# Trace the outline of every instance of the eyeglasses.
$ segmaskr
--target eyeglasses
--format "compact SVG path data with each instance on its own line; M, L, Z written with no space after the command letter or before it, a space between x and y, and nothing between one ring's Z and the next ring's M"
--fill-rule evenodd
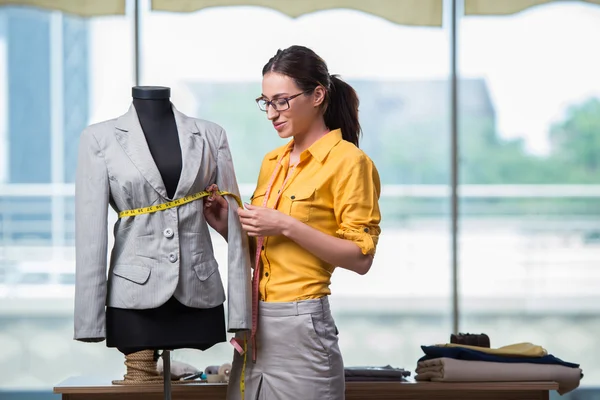
M286 98L278 98L274 100L270 101L262 97L257 98L256 101L261 111L265 111L266 112L269 105L277 112L288 110L290 107L289 101L301 95L312 91L312 89L294 95Z

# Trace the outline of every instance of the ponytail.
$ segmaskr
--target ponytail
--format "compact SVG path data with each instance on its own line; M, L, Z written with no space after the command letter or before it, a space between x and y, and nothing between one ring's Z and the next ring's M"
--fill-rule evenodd
M341 129L343 139L350 142L359 147L359 140L361 133L361 128L358 115L359 100L356 91L347 83L340 79L338 75L330 75L329 100L324 116L324 120L326 125L330 130Z

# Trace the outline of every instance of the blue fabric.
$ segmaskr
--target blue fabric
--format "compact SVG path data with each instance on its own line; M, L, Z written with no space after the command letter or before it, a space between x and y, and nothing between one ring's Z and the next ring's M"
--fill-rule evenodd
M420 346L425 354L419 361L434 359L443 357L463 360L476 361L501 362L506 363L524 363L547 364L555 364L573 368L578 368L579 364L566 362L552 355L548 355L540 357L511 357L494 355L470 349L458 347Z

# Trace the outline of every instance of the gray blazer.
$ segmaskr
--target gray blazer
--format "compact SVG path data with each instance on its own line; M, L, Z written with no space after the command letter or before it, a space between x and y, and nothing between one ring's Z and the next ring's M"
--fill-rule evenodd
M173 296L187 306L201 308L215 307L225 302L225 292L214 253L208 227L203 214L203 201L199 200L168 210L119 219L113 229L115 241L111 252L107 276L107 218L109 204L116 212L169 202L162 179L149 150L133 104L126 114L118 118L89 126L81 133L76 178L75 220L76 224L76 277L74 319L74 339L84 341L102 341L105 337L105 306L129 309L157 308ZM179 198L202 191L215 182L220 189L240 195L225 131L215 123L188 117L173 108L183 157L183 167L175 198ZM250 261L247 236L243 233L237 214L238 203L230 196L225 196L229 204L228 249L228 332L251 328L251 308Z

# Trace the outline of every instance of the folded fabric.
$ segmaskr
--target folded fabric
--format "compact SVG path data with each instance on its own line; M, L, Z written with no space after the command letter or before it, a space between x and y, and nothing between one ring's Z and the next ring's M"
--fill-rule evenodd
M506 363L523 363L523 362L539 364L554 364L574 368L578 368L579 364L566 362L552 355L547 355L540 357L527 357L529 358L503 356L488 354L478 350L472 350L471 348L457 347L422 346L420 346L426 355L422 357L417 361L429 360L442 357L474 361L484 361Z
M407 382L406 378L392 377L374 377L352 376L348 376L350 377L345 377L345 381L348 382L403 382L401 381Z
M487 354L503 356L528 357L540 357L548 355L547 351L541 346L530 343L524 342L496 348L487 348L483 347L459 344L452 343L435 345L439 347L456 347L469 349L479 351Z
M394 368L389 365L381 367L346 367L344 370L346 381L398 381L406 377L410 376L411 373L401 368Z
M189 364L179 361L171 360L171 365L170 369L172 378L177 380L182 377L188 375L196 374L200 372L198 369ZM164 369L163 360L161 356L157 362L157 372L161 375L163 375Z
M430 360L419 361L417 365L415 380L420 381L459 382L498 382L553 381L559 384L558 392L562 395L575 389L579 386L582 373L581 368L571 368L560 365L543 365L526 362L509 364L481 361L468 361L449 358L438 358Z

